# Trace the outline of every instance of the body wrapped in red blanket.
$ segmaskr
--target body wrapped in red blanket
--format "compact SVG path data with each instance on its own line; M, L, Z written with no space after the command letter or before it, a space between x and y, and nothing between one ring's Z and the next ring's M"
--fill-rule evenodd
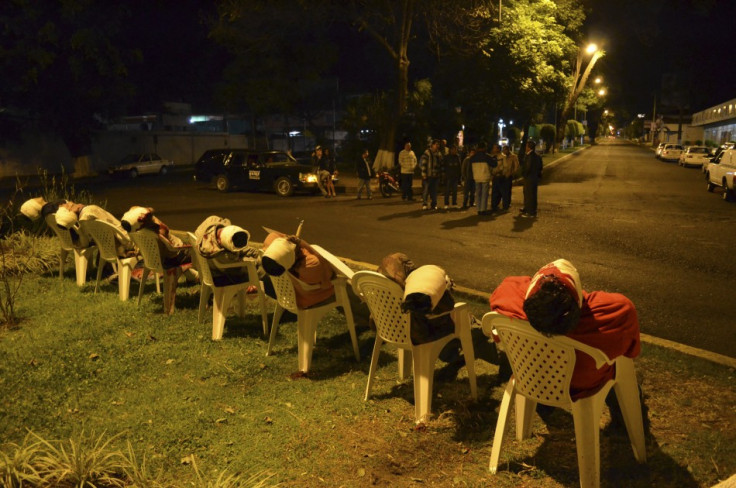
M637 357L640 352L639 324L636 311L632 302L622 294L597 291L592 293L582 292L582 303L578 325L566 336L601 350L612 360L621 355L632 358ZM528 276L512 276L505 279L493 292L490 298L491 309L508 317L528 320L524 308L524 303L532 278ZM592 358L583 353L578 352L573 377L571 383L571 395L573 400L595 394L614 374L614 367L606 365L598 371Z

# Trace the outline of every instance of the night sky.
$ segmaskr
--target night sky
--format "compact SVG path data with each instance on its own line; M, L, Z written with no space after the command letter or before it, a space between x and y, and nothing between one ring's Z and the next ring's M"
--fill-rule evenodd
M644 113L651 116L655 95L657 99L658 112L672 110L677 103L677 95L671 95L681 85L688 114L736 97L736 67L730 55L736 36L733 29L736 22L736 0L590 0L592 10L587 22L589 37L603 45L607 54L599 63L600 72L604 75L610 91L610 104L618 109L627 109L631 114Z
M736 97L736 65L727 51L736 40L733 27L736 22L736 0L585 0L590 10L584 29L590 42L597 42L608 54L598 62L597 71L604 76L610 106L633 117L638 113L651 114L655 96L659 111L673 110L679 101L691 113ZM149 2L136 2L131 27L134 36L145 46L145 63L138 76L146 85L139 108L154 104L156 96L159 100L192 102L196 111L212 109L212 91L228 58L226 51L209 40L202 16L214 14L214 2L199 0L180 0L172 10L170 1L161 0ZM343 47L351 51L339 59L348 66L338 66L330 73L341 76L341 89L375 91L387 77L372 67L389 65L367 36L351 35ZM412 80L431 72L415 58L412 62ZM672 83L679 88L679 96L672 96Z

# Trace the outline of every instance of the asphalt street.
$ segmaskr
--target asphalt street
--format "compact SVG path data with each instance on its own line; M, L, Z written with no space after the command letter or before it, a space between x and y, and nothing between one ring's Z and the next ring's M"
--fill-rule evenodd
M638 310L642 332L736 358L734 279L736 275L736 203L722 201L719 191L708 193L701 170L657 161L650 149L611 139L545 169L539 192L539 218L526 220L517 215L522 203L522 187L514 186L511 212L479 218L473 210L421 211L421 202L404 202L398 197L355 200L354 192L332 199L302 195L284 198L268 193L219 193L211 186L193 182L190 172L125 180L97 179L76 184L78 189L87 188L117 216L133 205L151 206L172 229L194 230L207 215L221 215L250 230L254 241L261 241L266 234L261 225L292 233L304 219L303 237L341 256L376 264L382 256L395 251L406 252L417 264L436 264L445 268L457 284L489 293L505 276L533 274L541 265L564 256L578 267L585 289L619 292L631 298Z

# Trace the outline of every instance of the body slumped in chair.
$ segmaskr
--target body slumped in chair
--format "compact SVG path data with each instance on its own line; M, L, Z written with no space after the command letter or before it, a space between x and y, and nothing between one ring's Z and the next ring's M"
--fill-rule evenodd
M608 393L613 389L637 461L646 462L643 413L633 360L640 353L639 323L633 303L620 293L584 292L577 270L566 260L560 259L542 267L534 276L509 276L495 289L490 298L491 311L483 317L483 332L491 337L506 351L513 374L506 388L500 410L491 454L490 471L496 473L507 419L512 401L516 402L516 424L517 440L530 436L532 418L537 404L570 410L573 417L581 488L598 487L600 483L600 420Z
M255 287L258 298L264 336L268 335L268 320L266 306L265 295L262 284L259 280L255 260L251 259L246 259L236 263L232 263L230 267L241 270L242 279L237 283L216 283L211 270L210 261L202 255L197 245L197 237L192 233L188 233L188 243L192 245L193 253L193 263L199 272L200 284L200 296L198 318L199 323L203 323L209 298L213 296L212 311L212 340L222 340L226 318L230 303L234 298L238 300L237 309L238 316L244 317L248 287ZM224 265L220 264L217 269L223 271Z
M271 233L264 242L264 255L261 263L270 277L276 297L276 301L267 353L270 356L278 331L278 324L285 310L294 313L297 317L298 351L298 370L305 373L310 370L318 323L329 312L338 307L343 308L356 360L360 361L360 355L352 310L347 293L348 278L334 267L306 242L293 236L287 238L283 234Z
M402 311L405 291L400 285L383 275L372 271L360 271L354 274L352 284L357 293L367 304L376 326L376 336L365 394L365 401L369 397L378 362L380 351L384 343L391 344L399 348L399 367L400 379L404 378L406 366L410 361L413 366L414 385L415 419L417 423L426 421L431 413L432 407L434 368L441 351L450 341L457 338L460 340L470 385L472 398L477 398L477 387L474 363L475 359L470 329L470 320L466 303L456 303L450 315L454 329L444 336L416 345L412 340L411 315Z
M95 294L99 287L102 275L104 261L105 262L111 263L117 275L119 294L120 300L125 301L129 298L130 283L133 269L134 269L139 258L135 255L129 256L121 256L120 241L120 235L121 231L107 222L95 220L80 221L80 228L90 236L97 246L99 252L100 260L98 267L95 288Z

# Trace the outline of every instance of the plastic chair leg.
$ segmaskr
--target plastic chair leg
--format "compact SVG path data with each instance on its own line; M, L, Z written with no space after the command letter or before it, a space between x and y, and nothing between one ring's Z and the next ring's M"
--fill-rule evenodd
M298 344L298 357L299 371L307 373L310 369L314 346L314 340L316 332L316 320L312 320L303 312L299 310L297 322Z
M180 274L179 269L169 272L164 273L163 288L163 310L164 314L169 315L173 314L175 307L175 302L176 292L179 274Z
M512 377L505 388L501 404L495 429L494 437L489 465L489 470L492 474L496 474L503 440L505 433L508 416L510 409L511 402L516 395L515 390L515 379Z
M405 379L412 374L413 356L411 350L400 348L397 352L399 379L403 381Z
M141 302L144 290L144 287L151 270L147 268L143 268L142 274L141 276L141 280L139 284L138 303L138 307L140 307Z
M88 265L88 259L86 254L82 251L74 250L75 267L76 275L76 280L77 286L84 286L86 281L86 277Z
M437 357L430 348L416 348L413 352L414 382L415 416L415 422L418 423L426 420L431 413L433 391L434 365Z
M520 441L529 438L531 433L531 426L537 403L532 400L527 398L520 394L516 394L515 397L516 419L516 438Z
M573 402L572 407L577 452L580 483L581 488L598 488L600 484L600 429L599 424L602 411L603 400L599 394L594 396L581 399Z
M229 304L230 298L226 292L222 289L215 288L214 292L213 309L213 317L212 321L213 325L212 332L212 340L221 340L223 334L225 321L226 319L227 308Z
M260 282L257 284L258 290L259 303L261 312L263 331L264 336L268 336L269 331L268 326L268 314L266 306L265 293Z
M98 265L96 277L96 281L95 285L94 294L96 294L98 290L101 279L102 271L104 267L104 263L103 263L98 264Z
M130 265L120 264L118 267L118 279L119 297L121 301L127 301L129 297L132 269ZM99 270L98 273L99 276Z
M470 329L470 325L468 320L467 327L464 323L459 335L461 343L462 351L465 359L471 391L471 396L473 399L477 399L477 384L474 364L475 360L474 351Z
M269 341L266 355L270 356L272 351L272 347L276 337L278 330L278 326L279 322L284 310L281 306L277 303L274 310Z
M354 354L356 361L360 361L360 355L357 337L354 320L350 303L345 286L336 286L335 291L338 305L343 308L352 342Z
M616 394L632 447L636 460L641 463L646 463L646 447L641 404L634 366L633 360L622 356L616 360L616 382L613 387Z
M378 336L376 336L375 342L371 359L368 378L365 392L364 401L368 400L376 370L378 366L378 361L380 354L380 350L384 341Z
M69 252L63 249L60 249L60 259L59 274L59 278L63 280L64 269L66 260L68 253Z
M200 296L198 312L198 323L201 324L204 322L204 318L206 314L206 310L209 298L212 293L212 289L208 286L202 284L200 288Z

